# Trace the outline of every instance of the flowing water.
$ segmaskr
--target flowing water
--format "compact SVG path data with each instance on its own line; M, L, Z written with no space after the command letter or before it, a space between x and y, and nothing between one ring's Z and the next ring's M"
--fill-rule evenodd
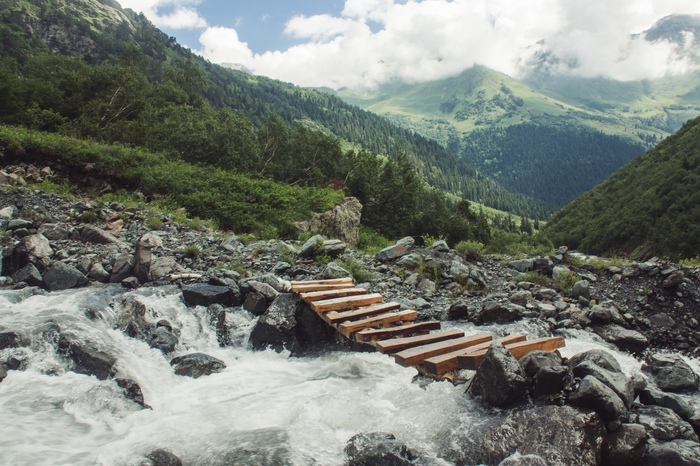
M144 455L158 448L172 451L187 464L281 465L342 465L346 459L343 450L349 438L360 432L389 431L405 444L435 461L430 464L449 464L436 458L450 439L450 433L483 416L483 409L464 395L464 387L445 383L413 384L414 369L399 367L390 357L376 353L329 353L319 357L297 358L272 351L253 352L246 349L248 336L256 320L243 309L228 313L227 322L233 330L234 347L220 348L204 307L186 308L177 287L145 289L129 292L109 287L36 295L24 291L0 292L0 332L13 331L20 333L28 346L0 351L0 361L11 354L25 361L26 370L12 371L0 385L0 465L83 464L125 465L140 464ZM62 333L117 357L117 377L137 380L151 409L144 409L124 397L116 382L70 372L66 361L56 352L55 339L58 326ZM181 333L177 351L168 357L141 341L127 337L115 327L120 302L133 295L148 306L148 319L168 319ZM203 352L223 360L227 367L220 373L195 379L174 375L168 359L192 352ZM510 331L527 333L531 338L545 335L542 326L527 321L509 326L479 327L462 325L466 333ZM562 354L568 356L593 347L609 348L583 332L568 341ZM628 374L640 370L641 363L629 356L614 352Z

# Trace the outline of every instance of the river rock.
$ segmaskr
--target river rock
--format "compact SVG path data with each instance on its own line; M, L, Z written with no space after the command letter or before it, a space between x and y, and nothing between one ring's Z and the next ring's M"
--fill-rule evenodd
M43 281L46 287L50 291L58 291L82 286L88 283L89 279L73 266L60 262L54 262L46 272L43 277Z
M93 375L99 379L104 380L112 376L114 372L114 366L117 359L108 354L94 348L83 342L79 342L73 341L61 335L58 342L58 351L72 360L72 370L75 372L88 375Z
M110 278L110 283L121 283L125 279L132 275L133 268L132 266L133 262L133 258L130 254L125 252L119 255L116 259L113 265Z
M689 421L694 416L694 409L683 399L679 396L671 393L667 393L648 387L641 391L639 398L640 402L646 405L654 405L669 408L685 421Z
M525 374L528 378L532 378L540 369L544 367L561 366L562 361L560 357L553 352L536 350L528 353L518 361L523 369Z
M242 307L247 311L254 315L259 316L264 314L267 309L267 301L264 295L255 291L248 293Z
M169 451L162 449L157 449L146 455L146 459L150 462L145 465L148 466L182 466L183 464L179 457Z
M262 282L254 280L251 280L246 283L252 291L259 293L264 296L267 302L270 303L276 299L280 293L272 286L267 283Z
M444 320L454 320L467 319L472 320L477 311L466 302L455 302L449 307L444 316Z
M481 322L486 323L506 323L515 321L521 319L526 309L513 303L500 303L496 301L488 301L484 303L479 315Z
M652 379L660 389L666 391L679 392L692 390L696 390L700 384L700 378L693 370L680 356L676 355L656 353L657 354L649 353L645 359L645 364L642 369L651 372Z
M393 245L383 249L376 254L375 257L378 260L383 262L391 260L396 259L409 253L411 249L415 243L415 240L411 237L405 237Z
M566 466L572 465L583 466L596 466L600 464L606 434L604 425L599 415L591 411L584 411L568 406L545 405L525 410L509 411L506 415L492 417L484 422L470 426L464 431L453 432L448 441L448 451L445 459L454 463L467 465L484 464L493 465L518 452L522 455L535 455L544 459L547 465Z
M100 282L105 283L109 282L111 274L107 272L102 264L98 262L98 263L93 264L88 273L88 278Z
M700 465L700 444L687 440L679 439L668 442L658 443L650 443L647 449L646 455L644 459L643 466L696 466Z
M534 398L553 395L561 392L569 388L573 382L574 377L571 371L568 367L559 365L560 366L547 366L539 369L532 378L532 385L530 389L530 395Z
M581 381L578 388L569 395L568 401L571 405L586 408L592 409L597 413L615 430L620 424L620 422L628 419L628 412L622 400L618 397L616 393L593 376L587 375Z
M544 459L539 456L535 455L522 455L517 452L516 453L503 460L498 466L548 466Z
M10 275L28 264L33 263L38 269L43 270L50 263L50 258L54 252L50 245L49 240L40 234L36 234L23 237L15 248L10 253L10 258L7 265L3 260L3 274Z
M37 268L31 262L20 269L12 275L12 279L14 283L18 283L23 282L30 286L38 286L42 285L43 281L41 274Z
M179 338L173 333L172 329L164 326L156 326L151 328L147 331L145 340L152 348L157 349L165 353L169 353L175 350L176 347L179 342Z
M115 381L122 390L125 397L135 402L144 408L151 409L151 407L145 403L142 391L138 383L133 380L129 379L116 379Z
M226 366L224 362L216 358L203 353L193 353L176 357L169 362L174 368L175 374L195 378L221 372Z
M595 377L599 381L615 392L619 398L623 401L626 407L630 407L634 398L634 384L630 378L626 376L621 372L616 372L608 370L597 365L590 361L585 360L572 367L573 374L578 377L583 378L587 376Z
M318 246L322 244L325 239L321 234L310 237L300 248L296 253L298 258L303 259L311 258L315 256Z
M39 228L38 232L51 241L59 241L68 239L70 235L70 231L62 225L51 223L43 223Z
M665 279L661 285L665 288L672 288L676 287L682 283L685 277L683 272L679 270L674 272Z
M510 404L520 399L524 394L526 383L525 375L516 358L498 341L491 344L484 359L478 368L469 390L470 394L481 399L490 405L500 407Z
M8 373L8 368L2 363L0 363L0 383L7 377Z
M293 295L288 293L284 293L279 296L259 319L250 336L250 343L254 349L259 350L271 347L277 351L281 351L285 348L292 350L298 348L299 344L295 331L297 324L296 316L298 307L300 303L299 299Z
M608 434L603 453L604 464L626 466L635 466L640 464L645 454L647 442L646 435L646 428L639 424L622 424L620 428Z
M375 432L371 433L361 433L354 436L349 440L344 450L348 459L347 466L372 466L379 465L402 466L409 466L414 465L415 456L406 446L396 439L394 435L389 433Z
M646 426L649 437L659 441L668 441L676 439L683 439L698 442L698 438L690 424L684 421L675 413L670 409L663 407L650 405L646 406L636 406L634 415L631 421Z
M648 346L649 342L645 336L639 332L634 330L624 328L616 324L610 324L606 325L600 325L592 327L595 333L601 337L606 341L613 344L622 350L633 352L638 352L643 350Z
M118 239L110 233L100 228L90 225L85 226L81 232L80 239L82 242L89 243L105 245L112 244L121 244L120 240Z
M210 322L216 330L217 340L220 347L225 347L231 343L231 338L228 326L226 322L226 310L221 304L214 304L206 308L210 318Z
M622 370L620 365L613 355L603 350L595 349L579 353L569 358L568 363L569 367L573 368L582 363L587 361L610 371L622 373Z
M227 305L233 303L233 292L229 287L212 285L205 283L195 283L182 286L183 298L186 304L190 306L209 306L213 304L222 304Z
M590 301L591 297L590 288L590 283L586 280L580 280L575 282L572 288L571 294L572 298L577 299L580 297Z
M21 346L21 339L18 333L12 332L2 332L0 335L0 351L9 348L15 348Z

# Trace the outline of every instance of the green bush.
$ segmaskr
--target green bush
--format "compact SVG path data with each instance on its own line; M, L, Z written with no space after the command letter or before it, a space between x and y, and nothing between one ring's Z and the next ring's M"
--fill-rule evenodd
M345 258L340 260L336 260L336 263L341 267L350 272L352 276L356 283L370 282L374 281L374 276L372 272L366 268L365 264L360 261L350 258Z
M481 257L486 246L482 243L477 241L461 241L454 247L458 252L464 255L467 260L471 261L476 260Z
M203 253L201 246L195 244L191 244L186 246L183 251L184 256L188 258L195 259L201 256Z
M554 250L553 244L544 234L540 233L533 235L506 232L501 230L493 230L491 238L486 249L486 253L497 254L501 254L520 257L525 256L542 256L552 254Z
M370 228L360 224L359 231L359 249L369 255L373 255L392 244L388 239Z

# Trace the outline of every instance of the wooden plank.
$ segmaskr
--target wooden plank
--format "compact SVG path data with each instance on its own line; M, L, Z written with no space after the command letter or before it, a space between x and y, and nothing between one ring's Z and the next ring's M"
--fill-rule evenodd
M355 309L372 304L381 303L383 299L381 295L376 293L369 294L331 299L312 302L310 303L310 307L317 312L327 312L337 310L348 310Z
M308 303L310 302L341 297L367 294L367 289L350 287L348 288L320 291L304 292L298 294L301 300Z
M393 313L386 313L355 321L349 321L337 325L337 328L340 333L348 337L353 333L366 328L373 327L384 327L398 321L411 321L417 318L417 312L413 310L407 310Z
M431 330L435 330L440 329L441 325L439 321L425 321L427 322L411 323L388 328L376 329L370 329L362 330L354 334L353 336L357 341L364 342L368 342L385 339L393 337L400 337L414 335L422 333L426 333Z
M474 346L426 359L422 364L421 371L426 374L432 376L440 376L448 372L454 371L459 369L459 365L457 360L458 356L466 355L471 352L487 348L493 343L489 341ZM519 342L527 340L525 335L516 334L504 337L497 340L504 344Z
M386 312L400 309L400 303L394 302L390 302L388 303L383 303L348 311L341 312L331 311L324 314L324 320L332 324L349 320L355 320Z
M380 352L392 354L401 351L418 346L429 344L462 337L464 336L464 332L457 329L452 329L436 332L423 335L399 338L394 338L375 342L375 346Z
M291 281L290 284L293 290L296 286L311 285L320 285L343 284L348 284L352 285L353 283L351 277L343 277L345 278L331 279L316 280L296 281Z
M353 287L353 283L340 283L336 284L315 284L301 285L297 285L291 288L292 293L300 293L318 291L324 291L331 290L344 289Z
M425 359L447 353L451 352L491 340L492 336L488 334L479 334L468 337L459 338L421 346L405 350L397 353L393 355L397 363L405 367L412 366L423 363Z
M565 346L564 337L551 337L515 343L506 345L506 348L514 355L516 359L519 359L528 353L535 350L552 351ZM458 361L459 367L463 369L476 370L483 360L488 349L482 349L458 357Z

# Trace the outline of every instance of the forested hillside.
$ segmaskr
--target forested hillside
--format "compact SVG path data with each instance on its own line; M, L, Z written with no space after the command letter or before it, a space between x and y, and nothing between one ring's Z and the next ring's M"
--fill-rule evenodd
M631 254L643 257L654 255L676 257L693 257L700 254L700 117L687 123L676 133L645 154L635 159L599 186L580 196L551 218L546 227L546 231L557 244L565 244L589 253L602 254Z
M268 135L275 114L289 131L300 132L299 123L316 134L306 136L318 139L331 135L376 153L394 157L404 152L422 178L432 185L494 207L533 217L544 217L545 208L522 196L515 195L455 157L435 142L396 126L377 116L346 104L336 97L214 65L196 56L156 29L143 16L119 8L115 2L90 0L55 1L35 0L3 0L0 4L0 37L2 41L2 73L11 81L24 78L38 82L46 79L46 69L53 68L52 74L63 80L60 98L70 100L64 107L71 107L70 99L90 101L107 112L100 115L98 129L76 108L57 108L46 96L42 102L23 99L11 88L6 95L10 105L4 109L2 117L5 122L21 120L30 126L113 142L141 145L153 150L169 150L183 155L187 160L210 163L221 158L223 166L247 167L254 174L255 158L268 161L269 155L259 153L245 138L250 132L264 128ZM102 74L100 86L85 86L87 68ZM163 121L162 127L148 134L150 122ZM47 66L42 61L49 52L54 52L53 61ZM75 57L74 62L62 61L55 54ZM293 158L298 166L306 161ZM272 175L267 167L261 175ZM172 85L185 92L173 92ZM205 116L192 109L204 110ZM153 98L152 105L144 101Z

